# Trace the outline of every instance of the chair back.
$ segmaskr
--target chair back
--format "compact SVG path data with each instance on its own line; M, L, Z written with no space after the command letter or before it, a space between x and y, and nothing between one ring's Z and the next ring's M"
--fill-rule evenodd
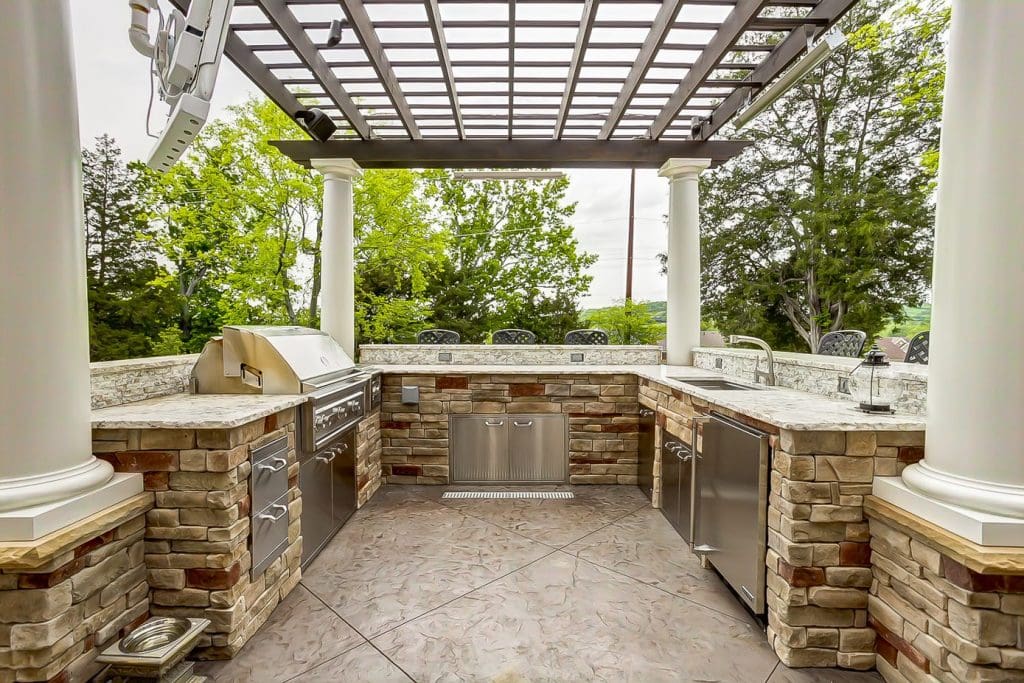
M417 336L417 343L422 344L456 344L460 343L460 334L454 331L443 329L430 329L419 332Z
M865 332L857 330L840 330L827 333L820 339L817 355L848 357L857 358L861 356L867 336Z
M910 341L904 361L910 363L928 364L929 358L930 331L924 331L915 335Z
M564 342L568 345L607 345L609 341L608 335L605 331L598 329L577 329L566 334Z
M532 332L527 330L514 328L496 330L492 335L492 344L536 344L536 335Z

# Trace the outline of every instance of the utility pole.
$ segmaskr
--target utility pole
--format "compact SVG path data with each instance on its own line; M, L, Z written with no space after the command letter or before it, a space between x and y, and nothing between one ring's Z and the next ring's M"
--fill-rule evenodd
M636 176L635 168L631 169L628 220L628 231L627 254L625 296L625 300L629 303L632 299L633 259L634 245L634 228L635 218L634 214L635 202Z

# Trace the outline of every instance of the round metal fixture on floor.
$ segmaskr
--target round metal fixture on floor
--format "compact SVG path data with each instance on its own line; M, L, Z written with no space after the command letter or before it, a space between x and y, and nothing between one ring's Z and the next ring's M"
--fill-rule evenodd
M184 618L163 617L153 619L136 628L132 633L121 640L120 645L122 651L126 653L139 654L158 649L171 643L185 635L191 627L191 622Z

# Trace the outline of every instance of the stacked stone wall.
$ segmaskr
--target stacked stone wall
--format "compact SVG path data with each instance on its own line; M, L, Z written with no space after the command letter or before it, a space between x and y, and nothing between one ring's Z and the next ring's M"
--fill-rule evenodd
M191 370L199 355L180 355L91 363L91 405L95 409L184 392L189 388Z
M637 377L631 374L453 375L442 376L415 376L385 375L381 416L382 468L386 482L398 484L447 484L449 480L449 419L453 414L562 414L568 418L569 477L572 484L636 484L638 429ZM417 386L420 392L420 404L402 404L401 386Z
M155 507L146 514L144 557L150 594L150 611L155 615L205 617L212 622L199 642L198 656L213 659L233 657L266 620L273 609L299 582L301 557L299 469L295 446L295 409L290 409L234 429L190 429L93 430L93 452L113 465L118 471L143 473L146 491L153 491ZM250 451L284 436L288 438L288 545L284 553L255 578L251 577L252 556L249 548L251 499L249 489Z
M376 409L359 423L356 435L356 470L357 504L360 508L369 500L380 486L382 481L381 468L381 447L380 410Z
M104 667L94 660L99 652L130 632L149 617L150 605L144 558L145 511L151 507L152 494L142 494L127 503L128 517L58 553L41 564L29 568L12 566L18 563L5 563L0 571L0 681L87 681ZM65 529L53 535L72 533Z
M870 513L872 581L868 605L870 626L879 634L876 644L878 670L888 683L915 683L923 681L940 681L944 683L1024 681L1024 575L982 574L968 568L948 555L945 550L922 534L912 536L881 515Z

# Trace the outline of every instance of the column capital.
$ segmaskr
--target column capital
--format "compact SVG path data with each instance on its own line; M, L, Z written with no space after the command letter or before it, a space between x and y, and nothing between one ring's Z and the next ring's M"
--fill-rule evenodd
M351 158L325 158L321 159L310 159L311 167L322 173L325 177L333 179L344 179L351 180L361 177L363 171L359 165Z
M662 166L659 170L659 176L674 179L682 177L697 177L702 171L710 166L712 160L707 158L669 158Z

